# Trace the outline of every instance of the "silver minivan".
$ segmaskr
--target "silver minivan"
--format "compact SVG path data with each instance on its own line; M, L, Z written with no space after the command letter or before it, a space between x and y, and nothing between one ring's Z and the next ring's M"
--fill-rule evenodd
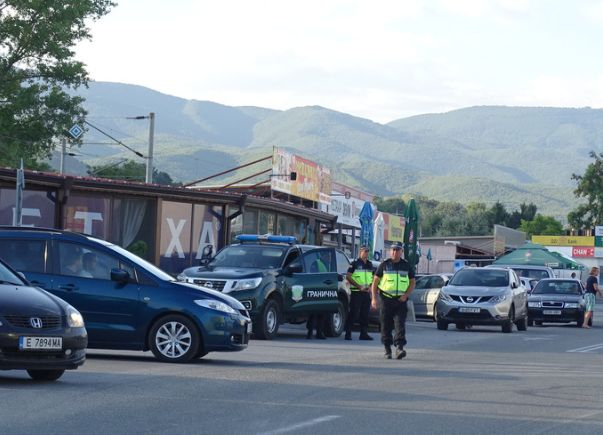
M458 329L464 329L468 326L475 325L501 325L502 332L510 333L514 323L519 331L527 330L527 291L521 283L517 275L512 269L491 267L487 268L466 267L456 272L447 285L440 290L437 306L437 326L439 330L446 330L449 324L454 323Z

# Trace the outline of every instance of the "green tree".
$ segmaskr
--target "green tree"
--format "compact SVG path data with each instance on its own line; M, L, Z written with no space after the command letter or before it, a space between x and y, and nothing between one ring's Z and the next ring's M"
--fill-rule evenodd
M376 196L373 201L379 211L395 214L403 215L406 207L406 203L402 198L398 197L383 198Z
M490 223L492 226L496 224L502 225L506 225L509 218L509 214L506 209L504 205L498 201L491 207L489 211L490 219Z
M130 160L123 160L116 163L89 167L87 171L89 175L96 177L134 181L145 181L146 175L146 166L144 163L140 163ZM160 172L157 168L153 168L153 182L157 184L168 185L179 185L182 183L175 183L172 179L170 175L164 172Z
M568 221L571 226L576 229L590 229L597 225L603 224L603 153L598 154L591 150L589 156L594 159L594 162L588 165L583 175L573 174L571 178L577 181L577 186L573 194L578 198L585 198L588 203L582 204L568 214Z
M83 99L73 95L68 91L87 84L88 76L83 64L74 59L74 47L79 41L90 38L89 23L107 14L114 3L109 0L0 0L0 165L15 166L22 157L29 168L39 167L36 160L48 156L54 148L53 139L62 135L76 122L80 122L87 115L81 105Z
M553 217L537 214L533 221L522 220L519 229L522 231L527 233L529 237L533 235L559 235L563 234L563 225Z

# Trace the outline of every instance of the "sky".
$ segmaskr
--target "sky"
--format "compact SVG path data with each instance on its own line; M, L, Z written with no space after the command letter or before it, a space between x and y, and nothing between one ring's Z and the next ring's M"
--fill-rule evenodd
M256 106L280 110L316 105L383 123L414 115L443 112L476 105L579 107L603 108L603 0L218 0L115 0L119 3L108 15L90 24L92 39L76 46L76 57L85 63L92 79L140 85L167 94L189 99L210 101L231 106Z

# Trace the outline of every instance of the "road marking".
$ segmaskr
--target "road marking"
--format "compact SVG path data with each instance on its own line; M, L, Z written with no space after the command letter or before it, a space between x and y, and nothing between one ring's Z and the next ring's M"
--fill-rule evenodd
M566 352L573 353L585 353L589 352L603 348L603 343L599 343L601 344L590 345L592 346L587 346L575 349L569 350Z
M336 415L328 415L326 416L288 426L282 428L267 432L262 433L261 435L275 435L282 434L308 427L323 423L340 418L342 416Z

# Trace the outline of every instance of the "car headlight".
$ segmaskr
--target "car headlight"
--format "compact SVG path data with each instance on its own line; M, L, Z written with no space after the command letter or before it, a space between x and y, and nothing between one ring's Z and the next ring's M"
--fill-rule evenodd
M440 299L445 302L452 302L453 300L447 293L440 291L439 296Z
M507 299L507 296L505 295L498 295L500 296L495 296L490 299L490 303L495 304L502 302Z
M565 303L564 306L564 308L578 308L579 306L579 304L577 303Z
M250 290L255 288L259 286L263 278L259 277L257 278L249 279L245 279L237 281L235 286L230 291Z
M67 318L67 322L69 327L84 327L84 320L81 314L74 307L70 306L68 306L66 310Z
M234 314L237 312L233 308L226 304L220 301L211 299L202 299L193 301L199 306L230 314Z
M541 308L541 302L535 301L531 301L533 302L528 302L528 307L531 308Z

